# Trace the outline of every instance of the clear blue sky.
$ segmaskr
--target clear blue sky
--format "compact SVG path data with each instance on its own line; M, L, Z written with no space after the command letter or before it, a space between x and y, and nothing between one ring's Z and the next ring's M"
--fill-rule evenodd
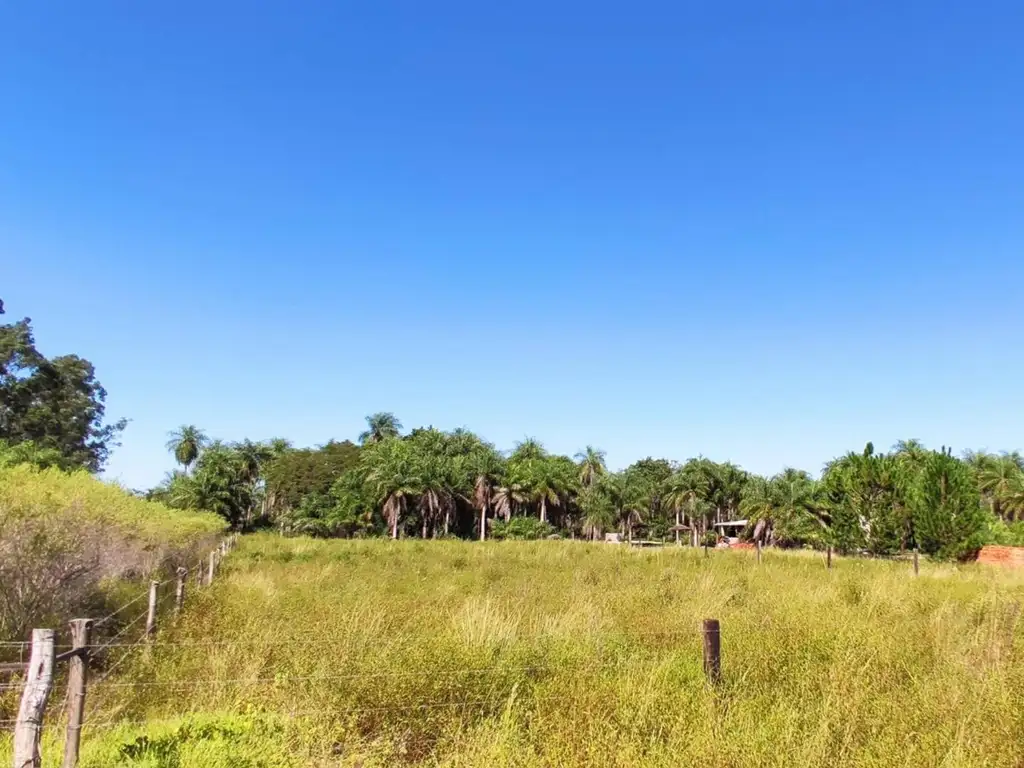
M107 473L137 488L155 483L172 464L163 447L168 429L191 422L224 439L287 437L301 445L356 436L370 411L393 410L406 425L468 426L505 449L528 434L565 453L595 443L617 467L649 454L679 459L700 453L767 473L791 464L814 470L842 451L914 437L936 447L1012 449L1024 446L1021 285L1024 274L1024 7L1018 0L807 2L387 2L39 2L8 3L0 12L0 293L11 317L31 316L44 353L79 353L96 363L112 416L133 419Z

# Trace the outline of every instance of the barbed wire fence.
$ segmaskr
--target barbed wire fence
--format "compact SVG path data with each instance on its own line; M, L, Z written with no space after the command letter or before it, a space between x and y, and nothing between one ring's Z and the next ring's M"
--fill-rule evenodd
M148 588L100 619L77 619L71 622L71 645L55 645L53 629L35 629L31 641L0 641L0 652L17 653L20 661L0 665L0 671L21 674L21 679L6 681L0 675L0 696L22 693L17 718L0 719L0 731L14 731L15 768L40 768L39 748L47 702L54 684L55 666L67 661L66 694L53 721L66 724L63 768L77 766L82 729L95 731L120 727L127 722L118 709L93 711L86 717L86 692L99 690L129 693L156 688L189 694L234 688L249 690L263 686L277 688L297 684L333 685L376 678L390 681L419 677L464 682L491 674L504 682L484 697L473 687L468 697L410 703L396 702L383 706L345 706L334 714L357 716L386 712L410 713L437 710L498 711L516 697L522 678L558 669L558 665L542 663L421 670L389 670L307 675L286 673L168 680L119 680L110 678L142 648L154 653L164 650L207 648L247 648L254 640L204 640L160 641L156 631L168 617L180 615L185 606L185 596L190 582L205 588L213 582L222 560L237 544L237 534L226 538L208 557L188 568L178 568L174 578L151 582ZM698 634L696 629L663 630L644 638L690 643L698 636L702 638L704 673L709 686L721 682L720 623L715 619L705 619ZM261 647L317 647L321 639L299 638L259 638ZM290 717L323 716L324 708L306 710L292 707L285 709ZM588 658L588 667L621 662L622 658L605 658ZM534 703L559 700L558 696L530 696ZM825 553L825 568L832 569L832 552ZM757 547L757 564L761 564L761 550ZM90 670L96 675L94 680L87 680ZM914 574L918 572L915 551Z
M14 697L21 693L17 717L0 719L0 731L13 731L14 765L18 768L37 768L41 765L40 746L47 707L60 663L67 661L66 692L54 719L66 725L63 768L74 768L77 764L90 670L99 673L92 686L101 685L139 650L157 644L157 629L168 618L179 615L184 609L188 584L193 577L197 586L207 587L212 584L223 560L237 544L237 533L226 538L202 560L190 567L180 567L173 578L150 582L148 589L99 619L87 618L70 621L71 644L59 645L55 642L56 632L52 629L34 629L30 641L0 641L0 652L8 656L18 655L18 661L0 663L0 697Z

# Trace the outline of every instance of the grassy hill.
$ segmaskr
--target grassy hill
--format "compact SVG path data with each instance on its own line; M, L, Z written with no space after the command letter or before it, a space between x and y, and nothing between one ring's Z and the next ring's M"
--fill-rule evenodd
M1017 766L1024 737L1024 675L1020 620L1024 580L1015 573L974 567L924 565L917 579L907 564L839 559L829 572L819 556L767 552L760 567L751 552L645 551L576 542L516 542L322 541L255 536L245 539L219 582L193 599L185 618L119 676L91 688L83 766L452 766L906 766ZM704 683L699 626L705 616L722 619L723 683L716 689Z

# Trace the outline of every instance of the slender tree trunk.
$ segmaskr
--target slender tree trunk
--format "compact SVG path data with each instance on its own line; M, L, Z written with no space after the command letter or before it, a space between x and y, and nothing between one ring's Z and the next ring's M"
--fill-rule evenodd
M425 540L428 536L428 524L427 517L428 516L424 515L422 525L422 532L421 537Z
M675 511L675 523L676 527L675 534L675 541L677 546L681 546L680 528L681 524L681 517L679 508L677 507Z
M481 505L480 522L480 541L485 541L486 539L487 504Z
M444 534L446 537L449 535L450 527L450 509L446 508L444 519Z
M542 496L540 500L540 522L547 522L546 496Z

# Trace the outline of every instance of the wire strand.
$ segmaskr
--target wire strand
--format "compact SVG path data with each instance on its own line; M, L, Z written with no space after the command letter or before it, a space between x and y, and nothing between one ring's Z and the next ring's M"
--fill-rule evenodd
M439 678L449 680L455 678L489 674L514 672L521 673L547 671L555 668L551 666L531 665L533 666L473 668L422 672L387 672L338 675L281 675L273 677L255 678L238 678L158 681L146 682L106 683L105 688L146 688L230 685L257 685L346 680L393 678L397 679L420 678ZM99 686L98 682L89 687L94 688Z

